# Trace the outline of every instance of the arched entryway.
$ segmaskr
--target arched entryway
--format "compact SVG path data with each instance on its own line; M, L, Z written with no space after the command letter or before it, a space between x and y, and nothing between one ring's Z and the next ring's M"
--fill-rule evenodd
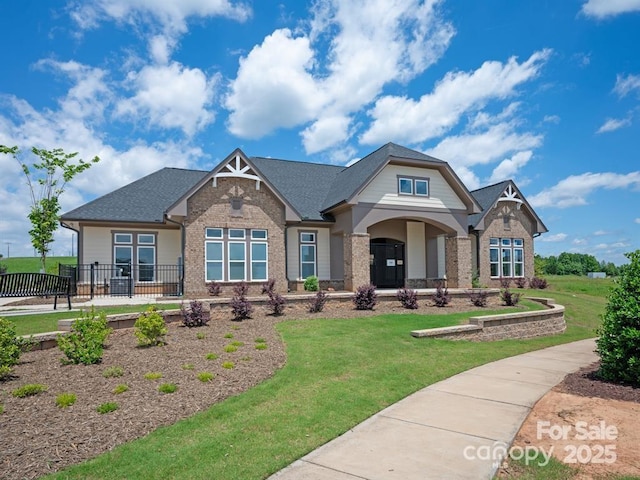
M388 238L375 238L370 241L370 278L372 283L379 288L400 288L405 286L405 246L404 242Z

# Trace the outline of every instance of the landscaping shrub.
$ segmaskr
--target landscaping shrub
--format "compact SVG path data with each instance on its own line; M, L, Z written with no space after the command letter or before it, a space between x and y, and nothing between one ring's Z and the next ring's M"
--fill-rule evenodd
M114 394L121 394L129 390L129 389L128 385L124 384L119 384L114 388L113 393Z
M480 288L481 286L480 281L480 277L479 270L475 268L472 274L472 287L475 288Z
M163 376L161 372L149 372L145 374L144 373L144 378L148 380L156 380L162 378L162 376Z
M42 384L26 384L16 389L11 392L12 396L19 398L23 398L39 394L47 390L48 387Z
M118 409L119 407L117 403L113 402L107 402L100 405L96 408L96 411L101 414L104 414L112 412Z
M2 404L0 404L0 414L1 416L4 412L4 405Z
M517 287L518 288L522 289L526 287L527 283L527 279L524 277L519 277L514 280L514 281Z
M197 375L198 380L199 380L204 383L206 383L212 381L214 377L214 374L210 372L199 372Z
M213 353L207 353L205 357L206 360L216 360L219 356L217 354Z
M450 303L451 298L447 288L446 287L443 289L442 285L438 285L435 293L432 297L435 306L440 307L444 307Z
M122 367L118 366L111 366L113 367L109 367L103 371L103 377L107 378L111 378L120 377L124 375L124 370Z
M29 342L19 337L15 333L15 326L12 322L0 317L0 380L10 376L12 369L18 362L23 349Z
M278 316L283 314L286 302L285 298L281 295L275 291L275 279L270 279L262 285L262 294L267 294L269 299L267 302L267 307L271 310L272 314Z
M164 318L155 306L150 306L145 313L142 313L136 321L134 325L134 333L140 346L164 345L164 337L168 330Z
M217 282L214 281L206 284L209 295L214 296L219 296L222 290L222 289L221 285Z
M596 340L597 350L601 360L599 375L606 380L640 386L640 250L624 254L630 261L621 272L609 294L602 324L598 331L599 338Z
M303 286L305 291L310 291L312 292L319 291L319 281L317 276L313 275L311 275L305 279Z
M376 287L372 284L364 285L357 288L357 290L352 299L353 303L354 303L357 310L373 310L377 302L377 295L375 291Z
M469 298L472 304L477 307L484 307L487 305L488 297L488 292L485 290L473 290L469 292Z
M234 345L231 344L227 344L223 349L226 353L232 353L237 351L238 349L238 347Z
M266 350L268 347L266 343L259 343L255 345L255 349L258 350Z
M546 279L540 277L534 276L534 277L530 279L529 284L530 288L535 289L545 289L548 287L548 283Z
M232 312L234 321L239 321L250 318L253 308L252 304L247 300L246 296L249 286L246 282L237 283L233 288L234 296L231 301Z
M191 300L188 307L181 306L181 312L183 319L183 325L190 328L193 327L197 327L206 326L209 320L209 314L205 310L202 302L195 300Z
M507 277L500 277L499 281L500 283L501 288L506 289L510 288L511 284L511 278Z
M75 403L77 399L76 395L72 393L62 393L58 395L57 396L55 402L58 407L63 408L69 407Z
M418 309L417 296L417 291L410 289L406 288L398 289L397 296L398 300L401 302L402 306L406 309Z
M90 311L86 312L82 312L82 317L74 321L69 334L65 335L58 335L57 340L58 347L66 355L68 363L80 364L81 363L87 365L99 363L101 361L105 342L112 329L107 326L106 314L102 311L97 314L92 306Z
M165 384L161 384L158 388L158 391L161 393L168 394L176 392L178 390L178 386L176 384L172 383L163 383Z
M232 362L228 361L222 363L222 367L226 369L233 369L235 366L236 365Z
M310 300L309 307L309 313L317 313L322 311L324 307L327 300L327 293L321 290L316 292L315 296Z
M519 302L522 295L521 293L515 293L511 292L509 288L505 288L501 290L500 295L501 299L504 303L504 305L509 306L516 306Z

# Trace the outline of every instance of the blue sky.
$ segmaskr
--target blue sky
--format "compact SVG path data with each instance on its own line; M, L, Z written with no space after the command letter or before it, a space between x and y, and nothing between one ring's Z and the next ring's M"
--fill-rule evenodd
M165 166L210 169L238 146L250 156L346 164L392 141L448 161L470 190L512 177L551 231L536 240L536 251L546 257L566 251L592 254L600 260L624 263L624 252L640 249L640 164L638 151L640 126L640 0L476 0L452 1L387 0L246 1L218 0L24 0L0 3L0 65L0 144L20 146L27 153L32 146L78 151L85 160L98 155L102 161L73 181L62 198L63 212ZM29 194L17 162L7 156L0 158L0 252L13 256L34 255L28 234ZM60 228L52 252L57 255L71 253L71 232Z

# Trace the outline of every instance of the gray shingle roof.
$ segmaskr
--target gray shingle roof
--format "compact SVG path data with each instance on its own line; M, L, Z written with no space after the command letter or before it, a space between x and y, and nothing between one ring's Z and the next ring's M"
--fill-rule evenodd
M258 157L249 158L263 177L268 180L299 214L304 220L324 220L319 208L324 201L330 188L336 177L345 167L331 165L292 161Z
M528 211L535 221L535 231L533 232L538 234L547 232L548 230L533 208L529 204L517 187L514 182L510 180L506 180L471 192L471 193L482 208L483 212L476 214L470 215L468 219L468 224L471 228L476 229L481 221L511 183L516 191L518 191L523 202L523 207Z
M505 190L510 182L509 180L475 190L471 192L473 196L480 205L483 211L480 213L470 215L468 219L468 224L474 229L487 212Z
M389 143L348 167L259 157L250 158L256 169L298 213L305 220L326 220L331 219L322 213L332 207L348 200L385 165L389 157L403 158L441 163L446 162L393 143ZM166 210L211 172L166 167L68 212L61 216L61 220L163 223ZM506 181L471 192L484 211L491 206L510 182ZM485 214L481 213L469 216L469 224L475 226Z
M107 194L62 215L60 220L91 220L100 221L162 223L164 219L164 212L170 206L194 185L204 177L209 172L172 168L163 168L134 182Z
M424 160L432 162L447 163L442 161L421 153L393 143L388 143L347 168L346 168L338 175L328 191L327 196L321 204L323 212L328 209L350 199L366 182L384 166L389 156L417 160Z

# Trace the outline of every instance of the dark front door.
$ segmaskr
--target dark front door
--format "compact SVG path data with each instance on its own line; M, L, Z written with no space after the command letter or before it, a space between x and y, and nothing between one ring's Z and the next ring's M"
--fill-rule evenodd
M405 275L404 253L405 247L404 243L391 239L373 239L370 244L370 275L371 281L377 288L399 288L404 287Z

